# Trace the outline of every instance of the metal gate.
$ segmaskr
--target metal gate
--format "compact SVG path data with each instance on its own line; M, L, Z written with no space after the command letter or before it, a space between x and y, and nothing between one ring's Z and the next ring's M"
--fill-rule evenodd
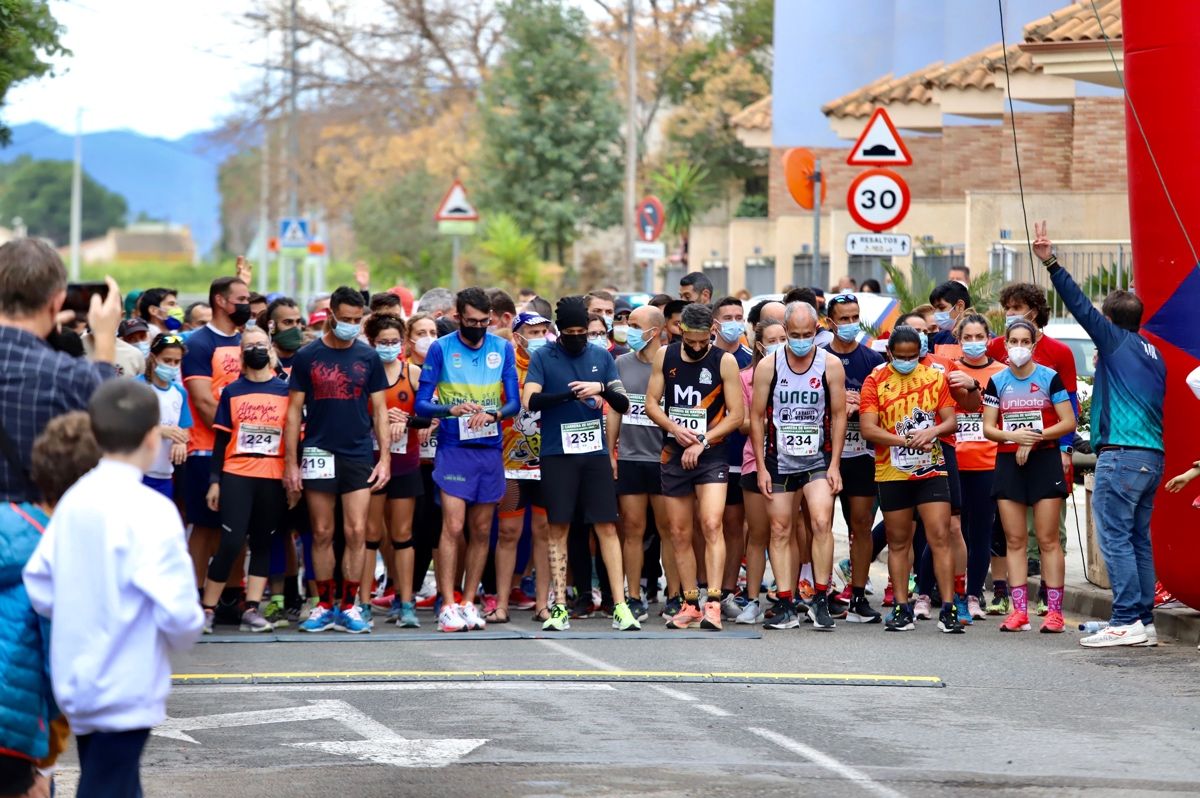
M777 292L775 273L775 257L753 257L746 260L745 273L745 288L751 296Z

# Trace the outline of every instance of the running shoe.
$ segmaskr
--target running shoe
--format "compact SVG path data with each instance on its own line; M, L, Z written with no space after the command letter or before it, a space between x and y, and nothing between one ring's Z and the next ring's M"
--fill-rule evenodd
M838 596L831 594L827 596L827 605L830 616L835 619L841 619L845 618L848 610L849 600L843 600Z
M335 627L334 611L317 604L311 611L307 619L299 625L300 631L314 633L326 631Z
M1011 598L1007 595L993 596L992 600L988 605L986 611L987 615L993 616L1002 615L1007 615L1012 609Z
M817 594L811 603L808 608L808 616L815 629L825 631L829 631L836 628L836 624L830 612L828 597L826 594Z
M578 597L572 605L569 616L573 619L585 619L590 618L595 608L595 606L590 595Z
M1029 631L1031 627L1029 621L1028 613L1013 610L1007 617L1000 627L1000 631L1005 632L1010 632Z
M1039 616L1046 616L1048 612L1048 605L1045 599L1039 596L1036 606L1036 614Z
M569 614L564 604L554 604L551 609L550 616L543 624L542 631L566 631L570 629Z
M510 591L509 602L509 607L516 610L529 610L534 608L536 602L535 598L525 593L521 588L515 587Z
M914 596L913 608L912 612L914 619L927 620L931 619L931 598L927 595L921 595L919 594Z
M914 617L911 611L906 604L896 604L885 622L885 631L896 632L911 631L915 629Z
M885 588L883 599L882 606L887 607L893 607L895 603L894 587L890 577Z
M613 616L615 609L614 603L608 599L602 599L596 606L595 614L601 617L610 618Z
M1119 646L1135 646L1147 642L1148 636L1146 628L1139 619L1132 624L1106 627L1095 634L1080 639L1080 645L1091 648Z
M243 613L239 627L239 631L243 632L260 633L270 632L274 631L274 625L260 612L259 608L250 608Z
M470 630L484 630L486 627L486 620L480 615L476 606L473 602L464 602L459 605L460 613Z
M203 609L204 618L203 629L203 634L212 635L213 631L215 615L214 611L210 609Z
M879 623L882 619L881 614L872 608L865 596L861 597L852 597L846 617L847 622L852 623L861 623L866 624Z
M415 611L415 604L412 602L401 602L399 605L399 612L395 622L396 626L403 628L420 628L420 623Z
M682 607L683 601L681 596L674 596L667 599L660 617L669 619L673 617L679 612Z
M279 595L277 596L272 596L271 600L262 608L262 614L264 618L276 628L285 628L290 625L284 605L283 596Z
M703 615L700 625L701 629L712 631L722 631L722 607L720 602L714 601L709 601L704 604Z
M853 587L848 581L841 592L837 594L836 599L841 602L848 605L851 601L853 597Z
M370 624L363 616L361 605L354 605L348 608L343 608L337 612L334 629L340 631L352 634L360 634L369 633L371 628Z
M1155 627L1153 623L1148 624L1144 624L1144 627L1147 638L1145 642L1134 644L1137 647L1156 647L1158 644L1158 639Z
M635 619L640 622L648 620L648 612L646 604L642 599L635 599L631 598L626 601L630 611Z
M807 603L811 601L815 595L815 590L813 585L808 579L801 579L798 584L796 595L801 599Z
M536 585L535 578L532 574L528 576L523 576L520 581L520 589L523 594L529 597L536 597Z
M491 594L485 594L483 604L483 615L485 616L492 613L498 607L498 597Z
M468 630L468 626L457 604L446 605L439 614L439 621L438 625L439 631L448 633L465 632Z
M737 601L737 596L731 592L725 596L720 603L721 614L724 619L735 620L740 615L743 608Z
M848 588L851 584L852 580L852 567L849 558L843 558L837 562L834 573L835 578L838 578L844 586Z
M794 629L800 627L800 620L791 603L784 601L778 601L774 604L772 617L763 623L763 629L779 630Z
M972 596L968 596L967 602L968 614L971 619L982 619L986 617L986 614L982 608L979 598Z
M689 602L684 602L678 612L667 621L666 626L669 629L685 629L695 626L699 626L704 616L701 612L698 606L694 605Z
M938 627L939 631L949 634L961 634L966 633L959 618L956 603L950 603L941 609L939 614Z
M1050 611L1047 615L1041 625L1039 631L1042 633L1062 633L1065 629L1065 622L1061 612L1055 611Z
M619 631L640 631L641 627L638 621L633 614L627 602L614 606L612 621L612 628Z
M1182 602L1175 598L1172 593L1165 588L1160 581L1156 581L1155 587L1154 604L1154 609L1165 609L1176 608L1185 606Z
M401 604L399 597L393 596L387 609L386 616L386 622L393 623L398 620L400 614Z
M319 604L319 600L315 595L306 599L299 611L299 621L305 620L310 616L312 612Z
M374 629L374 623L373 610L370 603L361 603L356 606L358 606L362 620L367 624L368 628Z
M735 620L735 624L754 624L761 623L764 619L765 614L759 599L749 600Z
M970 611L967 597L956 593L954 601L957 617L961 625L973 625L973 616Z
M372 598L371 605L380 609L388 610L393 605L395 598L395 588L390 586L385 589L381 595Z

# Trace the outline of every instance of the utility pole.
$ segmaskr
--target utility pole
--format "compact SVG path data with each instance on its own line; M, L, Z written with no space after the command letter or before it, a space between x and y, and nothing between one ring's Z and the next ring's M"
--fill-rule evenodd
M76 131L74 143L74 158L70 216L70 281L79 282L80 278L80 256L82 209L82 108L78 108L76 122Z
M288 146L288 216L294 219L299 217L299 139L297 106L298 100L298 67L297 58L298 48L297 25L298 18L297 0L290 0L288 26L289 93L287 142ZM290 268L291 272L290 287L293 291L300 286L299 273L303 259L290 258ZM304 297L305 302L309 297Z
M270 106L270 65L271 57L270 34L270 23L268 18L264 25L264 39L266 47L263 75L262 113L260 123L262 134L262 144L260 150L260 185L259 230L260 245L258 257L257 291L264 296L269 293L270 252L268 243L270 236L269 204L270 184L270 132L268 115Z
M814 260L813 277L815 284L823 286L829 282L828 277L821 274L820 230L822 177L821 164L819 159L815 161L812 181L813 179L813 256Z
M637 184L637 162L638 158L637 125L638 83L636 33L635 20L636 0L627 0L627 44L628 90L627 115L624 220L625 234L624 261L629 271L629 289L634 290L637 286L637 264L634 257L636 220L635 211Z

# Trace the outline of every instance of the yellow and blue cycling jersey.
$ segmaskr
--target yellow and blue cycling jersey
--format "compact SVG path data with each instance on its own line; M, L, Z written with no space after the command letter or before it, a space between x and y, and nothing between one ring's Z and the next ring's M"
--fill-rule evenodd
M500 412L503 417L514 416L521 406L514 351L511 343L496 335L487 334L478 350L464 344L459 332L440 337L430 348L423 367L414 410L418 416L446 419L452 406L465 402L480 404L489 412ZM482 432L492 432L462 441L458 419L451 419L438 425L438 448L449 446L468 446L474 448L501 448L502 437L495 425L490 425ZM435 403L433 398L435 391L439 400Z

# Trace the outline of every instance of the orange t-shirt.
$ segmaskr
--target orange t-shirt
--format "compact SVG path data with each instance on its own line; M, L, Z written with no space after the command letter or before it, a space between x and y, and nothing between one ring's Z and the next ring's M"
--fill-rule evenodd
M982 406L973 413L969 413L955 402L955 410L958 422L958 430L956 434L956 451L959 469L967 471L988 471L994 469L997 450L997 444L984 438L982 431ZM973 366L960 360L956 363L957 367L979 382L981 389L985 389L992 375L1005 369L1005 364L988 358L987 363L981 366Z
M224 455L223 472L243 476L282 480L284 473L284 429L289 401L287 383L275 376L265 382L253 382L242 377L224 389L220 397L213 427L230 434L231 438Z

